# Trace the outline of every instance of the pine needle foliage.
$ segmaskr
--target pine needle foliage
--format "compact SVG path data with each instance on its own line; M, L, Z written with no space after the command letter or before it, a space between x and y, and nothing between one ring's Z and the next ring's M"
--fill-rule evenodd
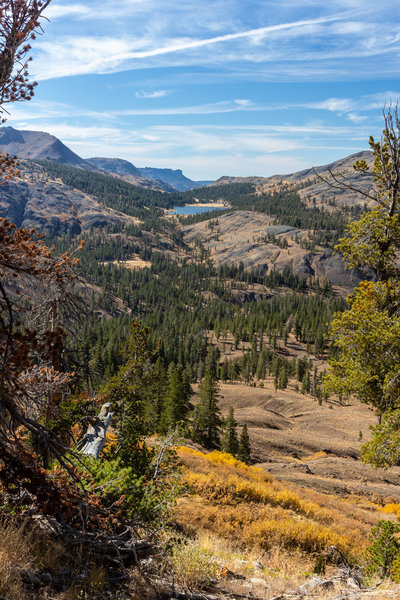
M102 390L101 394L105 401L111 402L115 411L115 417L114 426L118 433L118 456L124 466L132 467L136 474L145 474L153 456L153 452L144 441L144 437L148 432L148 425L142 416L148 412L146 409L153 400L152 391L155 381L155 375L152 363L153 355L148 346L148 340L149 330L145 328L137 321L132 321L128 338L123 346L122 353L125 362L120 368L117 374L108 381Z
M199 386L199 396L200 400L195 412L193 427L193 440L201 444L206 448L211 449L220 447L220 438L221 418L218 404L219 388L215 377L208 371Z
M395 580L400 581L400 572L398 572L400 553L400 544L397 536L400 531L400 525L391 521L382 520L371 530L370 543L364 555L366 565L364 571L365 575L369 576L376 575L384 577L391 576Z
M371 169L365 161L358 161L354 166L361 176L372 175L373 185L368 191L358 189L333 175L333 187L342 187L361 193L374 206L358 220L348 225L346 237L340 240L336 248L345 258L350 268L359 267L373 275L375 280L362 282L348 299L349 310L335 315L331 325L331 333L335 349L335 358L330 362L331 369L325 380L325 391L345 398L354 393L361 401L373 406L381 419L385 419L385 423L374 430L376 439L364 447L364 458L379 466L392 464L398 460L393 441L396 431L389 431L391 425L397 421L396 412L399 407L400 383L400 318L398 308L400 300L399 267L398 257L400 246L400 122L397 105L383 111L385 125L380 142L370 138L370 146L375 160Z
M230 407L228 415L224 421L223 426L224 431L221 448L225 452L236 456L239 448L239 444L237 434L237 423L234 416L234 409Z

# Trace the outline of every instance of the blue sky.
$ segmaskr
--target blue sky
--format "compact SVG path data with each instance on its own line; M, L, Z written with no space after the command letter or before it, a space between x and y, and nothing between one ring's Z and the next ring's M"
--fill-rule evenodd
M12 105L8 124L21 129L45 130L57 136L82 157L101 156L126 158L138 166L181 168L191 179L215 179L223 175L249 176L287 173L325 163L367 148L369 134L378 135L382 128L382 106L400 98L400 3L396 0L318 0L53 0L45 14L50 21L43 21L44 33L34 42L31 72L39 83L33 102Z

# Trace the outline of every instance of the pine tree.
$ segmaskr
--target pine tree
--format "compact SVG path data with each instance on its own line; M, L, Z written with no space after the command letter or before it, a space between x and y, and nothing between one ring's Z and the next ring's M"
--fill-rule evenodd
M309 394L311 389L311 382L310 375L309 371L305 371L307 372L305 373L302 380L301 391L302 394Z
M206 372L209 372L216 380L218 376L218 371L220 355L220 351L219 348L210 344L208 350L205 367Z
M148 340L149 330L143 327L140 322L132 321L128 338L124 344L122 354L126 362L119 370L117 374L108 381L101 391L105 400L112 403L115 413L114 421L119 443L119 454L123 465L132 467L137 474L144 474L149 466L151 458L151 452L143 441L144 435L149 434L148 425L144 418L147 406L153 396L154 380L154 371L151 362L152 354L148 347Z
M224 382L225 381L228 379L228 362L226 356L220 367L220 380Z
M156 431L158 427L165 399L167 383L167 376L163 361L159 356L154 365L154 384L152 398L145 406L145 420L148 424L149 431L152 432Z
M175 427L177 423L184 420L187 414L188 408L188 402L190 395L187 378L183 376L182 369L179 367L175 367L169 371L167 386L164 403L161 415L159 429L162 433L166 433L170 428Z
M199 395L200 401L196 409L193 427L193 439L207 448L220 448L220 438L221 418L218 404L219 390L216 380L210 373L206 373L205 377L199 386Z
M228 415L224 422L224 433L222 441L222 450L234 456L236 456L239 447L237 433L237 423L234 416L234 411L232 407L230 407Z
M283 390L287 388L288 382L288 377L287 368L286 363L282 368L279 374L278 388Z
M238 459L249 465L251 458L251 450L250 441L246 424L243 424L242 430L239 442L239 446L237 455Z

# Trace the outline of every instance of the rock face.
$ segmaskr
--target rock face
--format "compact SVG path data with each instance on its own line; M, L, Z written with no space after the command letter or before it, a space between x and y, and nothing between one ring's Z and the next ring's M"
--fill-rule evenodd
M146 167L139 169L142 175L148 179L159 180L169 183L175 190L184 191L196 188L197 187L208 185L212 181L198 181L200 182L193 181L183 175L182 170L165 169Z
M61 235L69 231L74 234L78 234L83 230L115 224L124 223L128 224L137 223L137 219L105 207L95 198L56 181L41 181L22 172L26 179L16 178L1 186L0 193L0 216L8 219L20 227L34 228L43 232Z
M38 131L18 130L11 127L2 127L0 131L0 151L14 155L21 159L42 160L49 160L54 161L88 170L98 170L118 176L135 185L147 188L172 192L189 190L202 185L206 185L211 182L195 182L184 176L181 170L162 169L147 167L140 170L127 160L118 158L96 157L88 159L83 159L71 150L56 137L47 133Z
M20 158L25 159L52 160L74 166L85 168L93 168L66 146L56 137L44 132L17 130L11 127L5 127L0 129L0 151L7 152L11 155L16 155Z
M94 157L86 160L91 163L96 167L108 172L117 174L122 175L127 175L137 177L142 177L140 170L136 168L133 164L128 161L123 159L115 158Z
M208 185L211 181L206 181L196 182L184 176L182 170L178 170L147 167L139 168L130 163L129 161L117 158L94 157L86 160L97 168L112 174L117 175L128 181L144 187L149 187L150 182L153 188L171 192L190 190L200 186Z
M88 164L92 165L96 170L100 170L106 173L117 177L132 184L149 189L170 192L176 192L177 188L171 185L166 181L160 179L148 177L141 172L142 170L135 167L133 164L126 160L117 158L95 157L93 158L87 159Z
M247 183L255 185L259 192L272 192L278 190L283 185L295 185L304 184L303 188L299 190L299 195L303 201L310 205L316 204L318 206L329 204L338 206L342 205L364 204L366 198L359 195L355 192L350 190L332 188L324 181L318 178L318 174L326 180L330 179L330 172L348 177L352 184L357 188L367 191L372 186L372 178L368 176L362 176L354 170L353 166L356 161L364 159L371 167L373 160L373 154L367 150L346 157L329 164L300 171L292 174L276 175L269 177L230 177L224 176L216 181L211 185L219 185L237 183Z
M330 170L334 172L339 172L354 174L355 179L361 177L353 168L353 164L357 161L362 159L371 165L372 161L372 153L369 151L362 151L340 159L332 163L297 172L290 175L278 175L274 177L280 177L285 180L300 182L311 178L315 178L316 173L324 175Z

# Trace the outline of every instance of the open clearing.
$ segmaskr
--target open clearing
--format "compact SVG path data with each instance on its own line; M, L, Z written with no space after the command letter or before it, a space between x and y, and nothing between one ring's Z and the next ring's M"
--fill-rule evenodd
M239 424L247 423L249 431L254 459L277 479L291 482L300 486L343 496L354 495L367 498L373 502L387 503L391 501L400 501L399 466L388 469L376 469L360 461L360 448L370 435L370 426L376 424L377 419L373 411L363 404L356 402L343 406L326 402L321 405L310 396L297 393L292 384L285 390L275 390L272 379L264 381L264 388L247 386L241 383L221 383L220 388L220 406L223 414L227 414L230 406L234 408L236 418Z
M151 261L146 261L142 259L138 256L134 256L130 259L126 260L117 260L105 262L102 264L112 264L123 267L130 270L142 269L151 266Z

